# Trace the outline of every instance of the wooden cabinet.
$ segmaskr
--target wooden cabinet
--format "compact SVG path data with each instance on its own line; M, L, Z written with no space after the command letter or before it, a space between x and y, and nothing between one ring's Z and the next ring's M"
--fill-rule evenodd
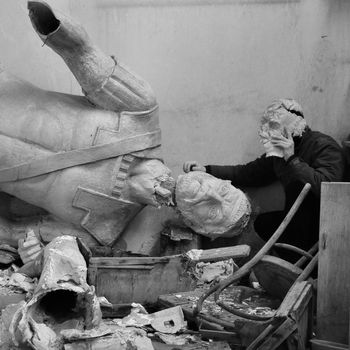
M350 183L322 183L321 196L320 230L319 243L319 263L318 280L317 303L317 338L320 339L344 344L348 344L349 324L350 294Z

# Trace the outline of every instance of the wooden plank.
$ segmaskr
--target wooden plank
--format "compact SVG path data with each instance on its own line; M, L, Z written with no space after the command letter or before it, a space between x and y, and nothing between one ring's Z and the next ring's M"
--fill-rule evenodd
M92 285L96 286L97 274L97 267L95 266L93 267L89 266L87 274L87 279L89 284Z
M171 257L119 257L94 257L90 258L89 266L96 266L100 267L111 266L115 266L124 264L129 265L145 265L150 264L152 265L158 263L168 263L171 258L178 258L176 255Z
M109 266L105 266L98 268L98 270L100 273L102 269L122 269L139 270L152 270L153 268L153 266L151 265L113 265Z
M130 265L143 265L159 263L167 263L171 260L176 260L176 259L180 262L183 255L179 254L177 255L157 257L94 257L90 258L89 265L102 267L103 266L119 266L123 264ZM196 262L209 261L214 261L225 260L230 258L237 259L249 256L250 252L250 247L247 245L239 245L235 246L214 249L200 250L197 258L191 260Z
M247 347L247 350L255 350L266 338L269 334L273 331L274 327L272 324L270 324L261 332L257 338L255 338L253 342Z
M200 328L199 331L202 336L203 337L207 339L220 340L229 342L231 344L235 344L237 347L241 345L241 337L235 332L221 331L209 329L204 329Z
M193 259L194 261L199 262L213 262L222 260L231 259L229 258L236 259L246 257L248 257L250 253L250 247L247 245L237 245L235 246L227 247L212 249L202 250L201 254L199 255L197 259Z
M295 319L298 323L302 317L308 307L311 306L311 299L313 295L312 285L308 284L300 295L292 309L290 313L290 314L294 320Z
M324 350L348 350L348 346L344 344L337 343L321 340L316 339L312 339L311 341L313 350L319 350L317 349Z
M276 314L276 317L286 317L292 313L298 315L298 317L302 313L309 302L312 296L312 287L310 283L306 281L298 282L293 285L282 302Z
M350 217L349 213L350 203L350 183L322 183L321 190L320 236L319 237L319 259L318 282L317 305L317 329L316 334L319 339L346 344L348 343L349 317L350 300L349 296L350 284L350 238Z
M288 318L266 339L266 340L262 345L258 347L258 350L272 350L276 349L280 345L297 329L297 325L292 319Z
M295 342L292 343L297 345L297 350L301 350L306 348L309 343L309 340L313 337L312 330L312 323L314 318L312 317L315 315L310 314L310 310L312 310L312 302L309 302L308 306L304 311L302 315L298 317L297 324L297 332L295 332L294 337Z

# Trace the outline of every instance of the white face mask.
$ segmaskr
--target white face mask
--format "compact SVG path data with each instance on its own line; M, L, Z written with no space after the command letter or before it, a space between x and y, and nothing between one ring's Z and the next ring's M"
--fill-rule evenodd
M287 137L290 133L293 137L302 135L306 127L306 123L304 119L300 116L294 113L288 111L283 104L278 101L266 110L262 118L261 123L259 134L262 143L266 153L266 157L275 156L283 158L283 151L279 148L272 145L271 140L272 136L280 136Z

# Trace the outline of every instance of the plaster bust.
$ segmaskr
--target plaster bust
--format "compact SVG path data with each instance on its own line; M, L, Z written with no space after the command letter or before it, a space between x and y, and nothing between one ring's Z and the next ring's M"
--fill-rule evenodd
M176 184L175 198L177 207L186 225L193 229L197 233L213 238L222 237L232 237L240 234L248 224L251 212L251 207L248 199L244 193L239 189L232 186L230 181L222 180L204 172L198 171L192 171L178 177Z

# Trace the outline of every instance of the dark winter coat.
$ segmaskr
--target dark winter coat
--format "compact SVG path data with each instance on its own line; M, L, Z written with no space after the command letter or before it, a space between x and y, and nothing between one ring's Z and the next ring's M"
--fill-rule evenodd
M311 190L292 222L290 226L293 230L285 240L289 243L298 245L305 249L309 247L318 240L319 215L321 184L323 182L336 182L343 181L345 169L345 161L342 149L333 138L322 133L307 128L302 137L295 141L295 155L286 161L282 158L274 157L265 157L265 155L255 160L244 165L228 166L222 166L210 165L206 166L207 172L221 179L231 180L233 185L239 187L251 187L267 185L278 180L282 183L286 197L285 214L290 208L301 190L306 183L311 183Z

